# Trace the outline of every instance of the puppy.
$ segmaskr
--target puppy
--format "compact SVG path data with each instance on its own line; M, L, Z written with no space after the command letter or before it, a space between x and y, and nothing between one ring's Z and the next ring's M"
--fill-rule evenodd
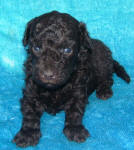
M82 123L82 117L83 117L86 105L88 102L88 97L92 92L96 90L96 94L98 98L105 100L112 96L112 91L111 87L113 83L112 76L114 72L128 83L130 82L130 78L122 66L116 61L112 57L109 48L104 45L101 41L94 39L90 38L84 24L78 21L70 15L55 11L42 15L33 19L28 23L24 34L23 45L28 47L27 52L28 54L27 59L24 65L26 77L25 82L25 87L23 91L23 97L21 100L21 109L23 117L22 127L13 140L18 146L22 147L33 146L37 144L41 136L40 127L40 119L44 111L54 115L63 109L65 112L65 126L63 131L65 135L69 140L77 142L81 142L85 141L89 134L85 128Z

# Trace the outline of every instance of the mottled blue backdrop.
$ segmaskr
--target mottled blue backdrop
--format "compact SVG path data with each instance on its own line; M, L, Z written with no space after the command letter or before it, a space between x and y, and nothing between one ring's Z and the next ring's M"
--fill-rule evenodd
M96 98L95 92L89 98L90 103L87 107L83 122L86 127L90 132L91 136L85 143L79 144L73 142L69 142L62 133L62 131L64 124L64 112L59 113L54 117L45 113L41 120L41 130L43 135L40 140L39 144L35 147L26 148L26 150L134 150L134 1L132 0L35 0L0 0L0 150L20 150L11 141L13 137L20 128L21 126L22 116L20 110L19 100L22 95L21 89L24 85L23 63L25 59L26 54L21 42L26 23L32 18L52 10L56 10L68 13L75 17L80 21L85 22L92 37L98 38L108 45L113 53L113 57L119 61L123 65L124 65L131 77L131 82L129 85L115 75L114 76L114 84L113 88L114 94L112 98L107 101L102 101Z

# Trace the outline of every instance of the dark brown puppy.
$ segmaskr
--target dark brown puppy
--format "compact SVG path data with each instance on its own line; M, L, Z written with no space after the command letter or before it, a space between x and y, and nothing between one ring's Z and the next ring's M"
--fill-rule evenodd
M65 124L64 133L70 141L82 142L85 141L89 134L82 124L82 118L84 114L85 107L88 102L88 96L95 90L98 97L102 99L106 99L112 96L112 92L111 87L113 83L112 75L115 71L116 74L127 82L131 81L129 77L122 66L119 65L119 63L112 59L111 52L101 41L90 38L84 24L79 22L74 18L67 14L54 11L53 12L45 14L36 18L35 18L28 23L24 36L23 42L24 46L28 46L28 56L24 66L25 68L26 80L25 78L26 86L23 92L23 97L21 100L21 110L23 114L23 121L21 129L15 137L13 141L20 147L32 146L37 144L41 135L40 130L40 118L44 111L54 115L61 110L65 110Z

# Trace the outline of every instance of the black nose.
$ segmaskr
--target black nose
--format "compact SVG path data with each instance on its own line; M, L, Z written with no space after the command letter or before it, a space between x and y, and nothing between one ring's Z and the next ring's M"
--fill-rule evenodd
M46 79L53 79L54 77L54 73L52 71L48 70L49 71L45 71L43 74Z

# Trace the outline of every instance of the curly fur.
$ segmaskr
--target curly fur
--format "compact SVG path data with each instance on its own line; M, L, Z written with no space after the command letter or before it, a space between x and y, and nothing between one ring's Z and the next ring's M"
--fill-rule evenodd
M103 99L107 99L112 96L112 91L111 87L113 83L112 76L114 72L120 77L129 83L130 79L123 67L119 65L119 63L112 58L109 48L104 45L101 41L94 39L90 38L88 33L84 24L78 21L74 18L67 14L54 11L33 19L28 23L24 36L23 42L24 46L28 46L28 56L26 61L24 65L25 69L26 79L25 78L26 85L23 91L23 97L21 100L21 109L23 116L23 121L22 126L19 132L15 137L13 141L19 146L22 147L33 146L37 144L41 136L40 127L40 119L44 111L54 115L63 109L65 112L65 127L63 131L67 138L72 141L81 142L85 141L89 134L87 130L82 124L82 117L83 117L86 105L88 102L88 96L95 90L98 98ZM66 47L67 48L71 49L71 52L65 52Z

